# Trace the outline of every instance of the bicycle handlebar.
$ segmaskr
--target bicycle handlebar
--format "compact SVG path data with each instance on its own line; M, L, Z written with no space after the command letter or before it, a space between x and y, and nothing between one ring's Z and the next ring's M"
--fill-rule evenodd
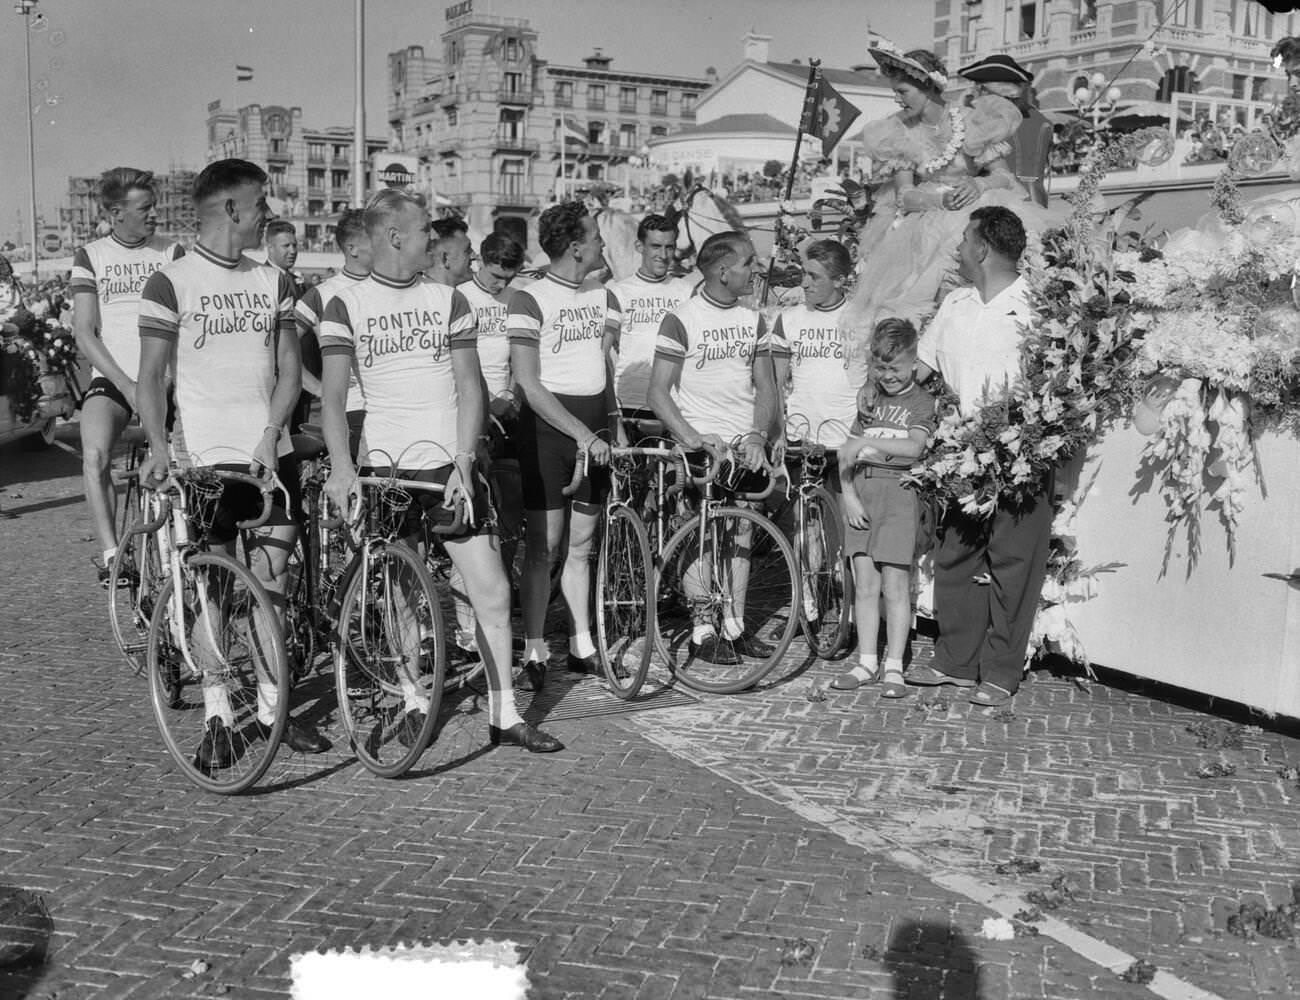
M356 482L358 486L383 489L396 488L412 492L422 492L440 495L446 495L446 484L374 476L358 476ZM453 512L453 521L446 525L434 525L427 529L434 534L447 535L456 534L463 530L465 522L465 505L462 498L453 508L446 508Z

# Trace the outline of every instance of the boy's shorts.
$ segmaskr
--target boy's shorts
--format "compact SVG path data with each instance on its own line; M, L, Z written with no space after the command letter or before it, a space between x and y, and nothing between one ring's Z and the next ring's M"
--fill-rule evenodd
M912 566L914 560L920 511L920 503L916 493L901 486L901 470L891 470L870 466L860 466L854 471L853 487L866 512L868 529L857 529L845 523L844 556L866 555L878 563Z

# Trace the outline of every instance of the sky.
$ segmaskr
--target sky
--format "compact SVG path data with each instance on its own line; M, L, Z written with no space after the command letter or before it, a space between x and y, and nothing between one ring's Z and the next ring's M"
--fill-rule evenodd
M118 164L162 171L175 167L199 168L204 162L206 105L211 101L301 106L305 126L351 125L353 101L354 0L38 0L36 11L43 16L30 33L38 212L54 223L68 176L91 176ZM539 56L553 63L573 65L598 46L613 59L613 68L701 76L709 65L724 74L741 59L741 37L751 28L770 36L773 60L820 58L825 65L844 67L865 61L868 25L906 48L931 46L932 0L474 0L476 10L528 19L540 33ZM28 214L23 18L6 2L0 10L0 237L11 240ZM366 0L366 132L384 136L387 53L415 43L436 50L449 0ZM234 65L252 66L255 80L235 86Z

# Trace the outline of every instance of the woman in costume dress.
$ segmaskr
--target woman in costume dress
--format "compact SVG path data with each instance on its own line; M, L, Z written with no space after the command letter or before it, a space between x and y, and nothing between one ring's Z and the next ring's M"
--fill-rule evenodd
M981 96L966 105L943 99L948 80L943 63L925 49L904 53L882 39L868 51L891 84L901 111L865 126L862 141L875 191L876 213L863 228L859 241L864 261L853 300L845 312L841 327L853 349L862 352L877 320L896 316L917 323L934 311L950 274L955 271L954 254L973 208L996 204L1013 208L1029 228L1041 231L1042 210L1032 203L1004 160L1023 116L1012 102L994 95Z

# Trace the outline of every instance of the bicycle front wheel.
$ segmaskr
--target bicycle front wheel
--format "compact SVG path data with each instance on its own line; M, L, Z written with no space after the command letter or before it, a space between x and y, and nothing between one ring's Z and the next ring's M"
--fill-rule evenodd
M221 553L203 552L188 556L181 569L179 594L170 577L158 593L148 636L147 662L151 700L165 745L189 781L208 791L229 795L250 788L270 767L284 730L288 714L289 674L280 620L264 587L244 565Z
M638 517L629 508L617 506L608 512L600 545L596 573L596 647L606 679L613 693L624 699L634 698L645 680L653 647L653 598L650 548L645 529Z
M117 551L110 567L109 609L111 628L119 649L137 676L145 669L151 618L166 576L156 532L140 532L134 529L141 522L137 521L120 537Z
M397 777L410 769L431 741L441 702L446 664L446 633L435 586L423 561L415 551L402 543L384 543L359 554L344 588L339 615L335 655L335 676L342 719L355 753L365 767L381 777Z
M843 532L839 507L831 493L818 485L799 503L794 547L801 586L800 625L810 648L820 658L829 660L845 650L851 622L851 583L843 555Z
M702 535L698 518L678 529L665 547L657 590L654 629L657 650L680 681L690 688L713 693L733 693L748 689L764 677L787 651L798 623L798 587L793 553L784 536L767 519L745 508L723 507L708 513Z

